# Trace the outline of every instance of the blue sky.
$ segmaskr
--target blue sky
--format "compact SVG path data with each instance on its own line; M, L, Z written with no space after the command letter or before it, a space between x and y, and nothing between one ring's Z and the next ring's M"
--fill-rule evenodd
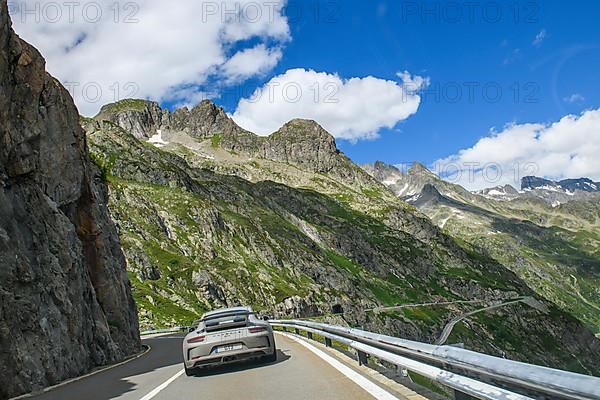
M168 107L193 106L207 96L226 109L240 125L259 134L270 134L292 117L316 119L337 138L338 146L358 164L380 160L393 164L421 161L432 167L457 165L456 181L472 189L509 183L519 188L520 176L532 174L556 179L586 177L600 181L600 29L597 22L600 1L525 0L493 1L276 0L275 9L257 0L180 0L175 7L169 2L145 0L120 4L124 9L115 17L113 0L93 0L93 4L103 9L102 18L92 21L78 8L73 19L65 8L60 18L23 11L40 5L38 1L8 2L16 31L42 51L50 70L71 92L82 115L95 115L103 104L129 97L153 99ZM290 101L281 88L295 85L303 91L299 101ZM464 180L471 164L480 178ZM491 169L504 172L499 179L489 179ZM259 19L253 17L252 6L260 5ZM442 169L442 175L449 178L454 174ZM237 18L227 13L237 7ZM91 85L91 94L83 89Z
M281 63L263 80L292 68L311 68L317 71L337 72L341 77L372 76L385 79L396 79L396 72L404 70L431 78L431 85L425 90L418 112L392 129L382 128L379 139L353 142L338 140L339 147L358 163L383 160L392 164L417 160L429 163L472 145L493 127L500 129L507 123L544 122L555 121L569 113L579 113L585 109L600 105L600 31L596 19L600 12L600 3L589 1L569 5L560 1L518 2L520 14L515 14L514 1L494 3L501 5L502 15L496 23L494 6L475 8L472 21L467 7L460 8L463 14L461 22L453 22L455 8L446 8L447 2L426 2L429 11L439 4L438 23L435 14L421 15L421 2L377 1L350 1L330 3L321 2L321 20L315 21L314 10L304 8L304 18L290 20L292 41L286 45ZM230 94L219 102L232 113L239 99ZM323 22L325 11L332 12L334 21ZM533 44L541 31L546 35ZM498 86L503 92L496 102ZM408 3L415 4L419 9L415 12ZM474 88L472 101L469 87Z

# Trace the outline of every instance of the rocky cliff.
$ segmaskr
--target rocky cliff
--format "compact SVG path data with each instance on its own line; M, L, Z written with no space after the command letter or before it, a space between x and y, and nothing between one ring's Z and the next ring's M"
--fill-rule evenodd
M107 213L107 188L97 168L90 163L85 136L79 124L78 112L69 94L58 82L45 72L45 62L36 49L19 39L11 28L6 1L1 0L0 8L0 398L6 398L41 388L81 374L97 366L118 360L138 351L140 346L136 308L132 296L117 232Z
M244 131L232 121L223 110L207 100L200 103L191 110L181 108L173 112L161 109L158 103L152 101L129 99L104 106L95 118L100 121L107 120L126 129L139 139L148 139L161 130L167 139L170 134L181 132L195 138L208 138L218 134L240 133Z

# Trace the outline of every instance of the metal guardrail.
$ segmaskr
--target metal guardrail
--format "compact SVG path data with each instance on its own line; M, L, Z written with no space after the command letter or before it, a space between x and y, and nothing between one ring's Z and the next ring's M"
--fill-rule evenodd
M471 398L491 400L501 399L512 400L537 399L556 399L583 400L600 399L600 378L563 371L504 359L450 346L439 346L421 343L356 329L308 321L292 320L272 320L270 325L307 332L310 339L313 333L325 337L328 346L333 339L357 350L359 364L364 364L368 354L423 376L454 390L457 394L456 398Z

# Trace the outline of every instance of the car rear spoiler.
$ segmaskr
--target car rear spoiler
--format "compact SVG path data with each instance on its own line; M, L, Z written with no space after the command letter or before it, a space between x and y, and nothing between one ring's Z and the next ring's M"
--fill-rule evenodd
M208 320L204 321L206 332L212 332L234 328L239 327L243 327L247 326L248 319L247 318L248 314L238 315L232 315L233 319L229 321L214 321ZM223 315L218 317L220 318L227 317L227 315Z

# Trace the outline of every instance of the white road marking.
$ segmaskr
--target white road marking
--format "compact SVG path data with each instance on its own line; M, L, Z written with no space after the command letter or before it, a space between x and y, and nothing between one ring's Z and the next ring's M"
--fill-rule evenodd
M157 394L163 390L168 386L174 381L182 375L185 371L186 370L182 369L176 374L170 378L162 384L149 393L141 399L139 400L150 400L154 398Z
M31 398L39 395L43 393L47 393L59 388L66 386L93 376L107 371L126 364L139 358L149 353L152 349L150 345L143 345L147 348L145 351L137 355L133 356L118 363L101 368L84 375L75 378L69 379L53 386L45 388L39 392L34 392L15 397L9 400L19 400Z
M308 343L307 342L287 333L277 332L280 334L295 341L305 347L326 362L366 391L376 399L379 400L398 400L398 398L355 371L334 358Z

